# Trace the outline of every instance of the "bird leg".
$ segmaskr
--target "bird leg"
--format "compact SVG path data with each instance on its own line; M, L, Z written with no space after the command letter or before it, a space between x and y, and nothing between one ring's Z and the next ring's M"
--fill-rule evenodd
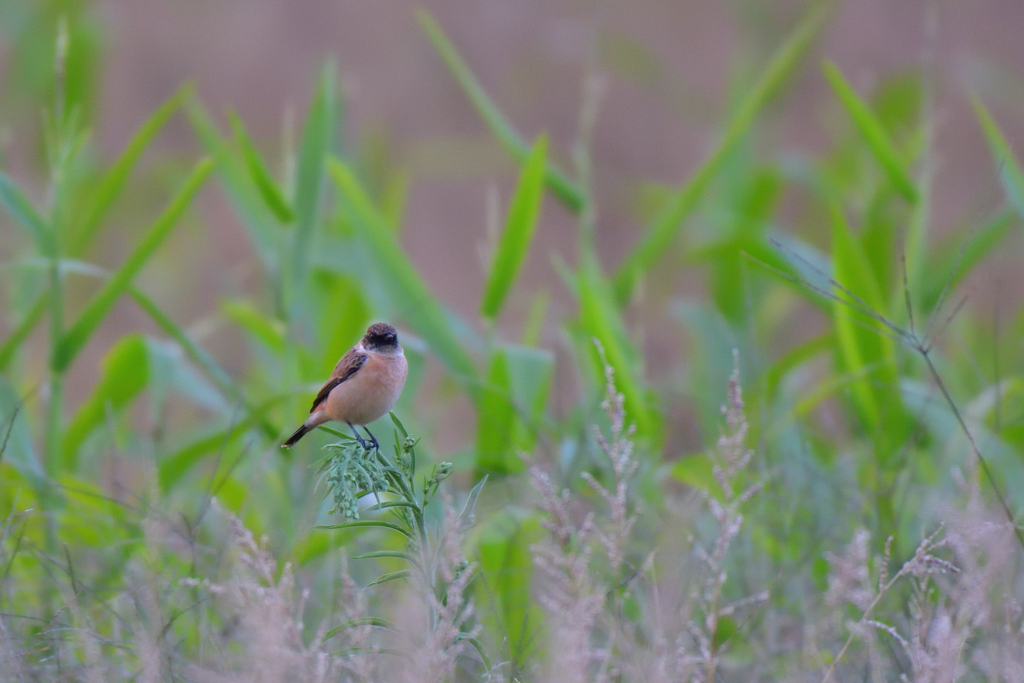
M373 450L379 450L379 443L375 437L370 431L367 426L364 425L363 428L367 434L370 438Z
M356 439L360 444L364 450L369 450L367 442L363 438L358 431L358 429L350 422L346 422L352 431Z

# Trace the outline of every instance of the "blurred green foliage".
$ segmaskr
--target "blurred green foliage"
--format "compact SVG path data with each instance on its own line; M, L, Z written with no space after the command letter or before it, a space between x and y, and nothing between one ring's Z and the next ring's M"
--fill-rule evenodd
M750 519L750 544L769 566L736 573L793 575L772 598L785 605L824 581L813 559L861 526L895 537L894 556L906 556L932 518L928 501L955 491L952 469L972 470L961 417L993 469L994 484L1014 511L1024 506L1024 391L1021 311L1005 311L998 329L971 303L959 309L956 287L1005 246L1024 220L1024 175L1000 127L979 100L974 105L1006 198L943 240L931 232L930 115L920 76L905 76L860 94L831 61L820 67L843 121L829 150L814 159L757 154L758 118L801 69L817 69L807 55L829 12L827 5L811 8L725 117L718 145L678 188L649 193L649 226L619 265L606 265L593 245L595 198L585 159L572 173L554 166L552 144L543 134L531 145L492 101L433 17L418 14L425 33L477 111L521 169L486 276L477 320L458 315L433 293L400 243L404 181L398 168L381 184L369 179L376 160L342 152L344 108L332 62L322 69L293 155L276 170L236 114L223 127L186 84L153 113L114 161L100 161L89 138L99 73L99 35L84 2L47 2L34 9L5 5L12 77L5 98L48 108L42 131L47 198L36 203L24 189L29 180L0 171L6 335L0 344L0 516L32 508L13 535L5 526L0 609L51 616L60 609L63 582L89 580L96 600L117 589L117 578L144 549L143 519L170 512L185 520L192 550L210 538L202 520L212 496L322 583L331 581L330 550L385 543L369 534L313 528L327 518L328 503L314 504L316 473L309 465L325 437L314 434L290 455L277 449L340 354L376 318L399 323L410 365L409 383L396 410L415 435L431 428L416 410L425 392L440 409L461 399L472 405L476 430L465 451L452 454L465 490L488 475L469 555L479 562L478 617L498 655L521 666L538 648L539 613L531 608L531 552L542 527L526 502L523 451L546 453L567 486L581 470L607 478L590 430L600 417L603 370L592 340L599 340L615 373L644 463L638 486L653 516L667 492L681 486L719 495L706 453L678 453L681 404L702 443L713 444L733 347L739 349L759 466L769 482ZM215 192L227 197L260 263L257 289L220 298L217 315L245 341L245 367L207 351L195 325L171 316L137 280L189 215L199 194ZM123 234L130 253L110 270L87 261L151 144L173 117L186 118L203 152L137 230ZM538 230L545 191L577 217L580 225L576 264L560 266L572 312L553 320L542 297L520 336L506 337L500 324ZM117 302L130 298L160 333L128 331L105 352L97 382L81 405L66 406L64 381ZM668 321L686 357L678 367L651 368L635 321L637 312ZM542 326L570 350L558 358L580 379L581 399L561 414L550 407L557 355L540 343ZM707 298L644 297L645 290L670 291L682 266L705 277ZM66 21L64 77L55 79L53 39L60 16ZM444 374L440 389L424 381L431 358ZM952 401L943 402L929 368L933 362ZM786 196L802 198L798 214L779 212ZM195 557L182 559L182 575L195 570ZM384 429L383 448L402 447ZM46 339L44 367L33 362Z

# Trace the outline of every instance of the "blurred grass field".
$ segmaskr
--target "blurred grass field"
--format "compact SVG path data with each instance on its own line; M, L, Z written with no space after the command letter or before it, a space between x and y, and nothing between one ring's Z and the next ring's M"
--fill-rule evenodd
M114 156L102 154L96 140L104 38L86 2L0 8L7 24L4 137L18 142L0 146L0 440L0 680L755 680L1014 680L1024 645L1019 514L1024 505L1024 320L1020 272L1024 176L1000 108L990 108L985 87L956 93L974 111L973 129L992 164L960 215L935 215L949 153L937 144L939 72L933 61L884 74L868 89L822 52L818 42L839 11L837 2L802 5L767 53L736 74L704 158L677 185L636 180L627 201L607 193L593 142L609 87L624 73L657 72L638 45L607 41L583 63L575 132L525 132L495 100L441 22L425 9L415 12L419 38L507 157L478 216L479 263L451 256L442 266L453 273L483 268L472 311L458 310L429 284L408 227L416 178L390 155L385 132L350 132L344 64L324 54L308 102L285 118L279 141L255 137L243 115L212 109L191 82L170 91ZM334 511L333 465L317 467L338 434L314 432L290 452L279 449L339 357L375 319L395 323L410 363L410 378L392 419L377 423L387 490L363 495L357 523ZM825 83L829 126L820 152L780 149L775 139L798 78ZM226 211L245 258L223 279L208 222ZM604 204L630 205L637 238L603 219ZM445 232L430 249L464 255L463 227ZM461 168L472 168L478 147L448 144L429 158L465 153ZM367 494L369 474L349 493Z

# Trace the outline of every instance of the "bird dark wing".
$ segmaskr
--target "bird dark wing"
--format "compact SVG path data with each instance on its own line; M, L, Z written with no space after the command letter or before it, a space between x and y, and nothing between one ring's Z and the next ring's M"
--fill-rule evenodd
M360 352L353 348L346 353L335 367L331 377L322 387L314 400L310 413L314 412L322 404L333 389L351 377L360 369L367 359L367 354Z

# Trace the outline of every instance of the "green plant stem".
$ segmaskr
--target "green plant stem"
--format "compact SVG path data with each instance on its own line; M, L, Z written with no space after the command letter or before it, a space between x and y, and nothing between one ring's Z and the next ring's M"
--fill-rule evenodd
M1024 535L1015 520L1015 516L1009 506L986 459L982 454L972 434L948 390L941 376L934 365L928 349L920 347L919 351L925 361L931 376L939 388L965 436L973 453L978 461L995 494L997 499L1007 518L1022 549L1024 549Z

